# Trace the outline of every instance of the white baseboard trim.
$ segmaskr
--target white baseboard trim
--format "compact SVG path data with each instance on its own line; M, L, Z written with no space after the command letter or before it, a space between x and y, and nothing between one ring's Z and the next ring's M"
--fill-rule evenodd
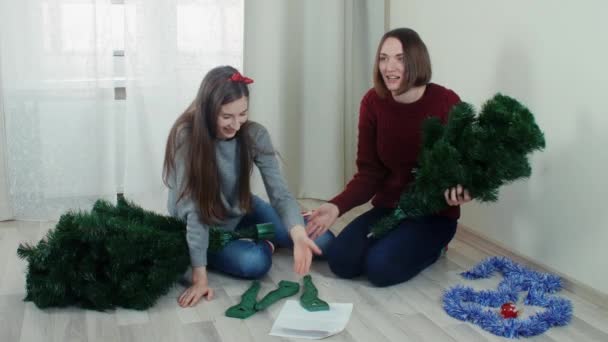
M468 245L490 255L505 256L519 263L538 270L558 275L562 278L564 287L565 288L579 297L604 309L608 309L608 295L596 289L581 283L543 264L536 262L513 251L505 247L499 243L479 233L464 225L459 225L455 238Z

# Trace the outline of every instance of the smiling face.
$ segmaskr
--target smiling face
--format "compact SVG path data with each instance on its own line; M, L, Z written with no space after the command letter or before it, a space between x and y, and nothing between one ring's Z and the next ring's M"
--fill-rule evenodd
M248 98L244 96L239 99L229 103L222 105L217 118L217 125L216 130L217 138L223 140L230 139L234 137L241 127L248 119Z
M402 44L397 38L389 37L382 44L378 58L378 67L385 85L388 90L393 93L399 90L405 78L405 73L404 52Z

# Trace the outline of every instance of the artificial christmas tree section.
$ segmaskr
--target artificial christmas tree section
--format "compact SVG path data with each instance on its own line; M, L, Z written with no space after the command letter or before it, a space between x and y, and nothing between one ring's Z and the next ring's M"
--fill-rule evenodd
M125 308L143 310L153 305L158 298L167 292L174 282L186 269L189 264L184 228L170 220L161 229L142 224L140 220L130 221L94 210L89 213L69 213L62 215L58 223L37 246L21 245L18 250L18 255L29 262L26 280L27 300L32 301L40 308L75 305L90 309L105 310L120 306ZM111 204L103 201L97 201L95 208L110 209Z
M39 308L74 306L97 310L106 310L118 307L141 310L149 308L177 282L189 266L190 261L186 237L186 225L180 220L145 210L119 196L116 206L104 200L97 201L91 212L69 212L63 215L55 227L36 246L20 244L17 254L28 261L26 280L26 300L34 302ZM235 232L225 231L215 227L210 229L210 249L220 249L230 241L241 238L271 238L274 234L272 224L262 224Z
M452 108L447 123L444 127L437 118L428 118L423 125L422 145L414 180L401 195L398 206L393 213L377 222L371 229L370 237L380 238L396 227L404 219L429 215L439 212L447 207L444 191L459 184L469 191L472 198L483 202L496 201L499 187L520 178L529 177L531 173L531 168L527 158L528 153L545 148L544 135L535 122L534 117L528 109L516 100L504 95L498 94L484 104L478 116L470 104L462 102Z

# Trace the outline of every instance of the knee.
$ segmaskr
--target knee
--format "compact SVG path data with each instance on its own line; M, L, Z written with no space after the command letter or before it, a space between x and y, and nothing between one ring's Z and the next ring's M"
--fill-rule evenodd
M369 282L374 286L379 287L386 287L398 284L409 280L417 274L413 273L396 275L390 273L385 270L372 271L368 270L368 274L367 272Z
M366 274L370 283L377 287L387 287L407 281L414 277L418 273L412 270L405 270L401 267L397 267L393 265L380 255L372 254L368 256L366 263Z
M255 244L245 254L244 252L239 261L239 266L238 275L243 278L248 279L258 279L264 276L270 270L272 263L271 253L269 251L267 247L260 244Z
M340 251L334 248L330 248L325 255L325 258L331 271L337 276L341 278L353 278L361 274L361 267L354 262L348 255L344 253L340 253Z
M340 278L343 278L348 279L353 278L359 275L359 273L356 269L356 268L351 265L341 263L334 261L336 260L331 260L331 262L328 258L328 263L329 267L332 272L333 273Z

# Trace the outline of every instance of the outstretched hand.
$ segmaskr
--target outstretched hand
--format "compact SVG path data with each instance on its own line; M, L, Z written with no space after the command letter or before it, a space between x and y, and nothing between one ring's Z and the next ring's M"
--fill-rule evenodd
M213 289L208 286L206 267L193 267L192 274L192 285L182 293L178 299L178 302L181 307L190 307L195 306L199 302L201 298L205 297L208 301L212 299L214 293Z
M305 228L302 226L296 226L290 230L290 234L293 242L294 266L294 272L300 275L304 275L308 273L312 262L313 254L320 255L322 254L321 250L307 234Z
M338 207L334 204L330 203L324 203L312 213L308 220L306 231L309 237L313 240L320 236L324 233L334 224L337 219L339 215L339 211Z

